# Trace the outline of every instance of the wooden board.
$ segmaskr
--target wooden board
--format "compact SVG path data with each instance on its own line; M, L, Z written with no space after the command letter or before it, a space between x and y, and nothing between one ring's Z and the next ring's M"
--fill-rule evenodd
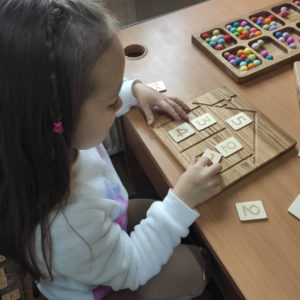
M169 134L169 131L186 122L182 121L175 121L166 116L160 117L157 121L153 131L179 163L186 169L192 156L201 157L207 148L216 152L218 152L215 146L228 138L233 137L244 147L235 153L227 157L223 156L220 162L222 166L222 176L225 188L256 169L292 148L297 143L294 139L290 137L282 130L274 124L251 104L246 99L242 98L225 86L223 86L197 98L193 102L189 104L191 108L188 124L194 129L195 133L191 136L177 143L173 139ZM238 130L234 129L225 121L241 112L245 113L253 122ZM193 119L208 112L217 122L204 130L198 131L192 124Z
M299 106L300 104L300 61L296 61L293 66L293 68L295 80L297 95Z
M200 31L192 35L192 42L204 52L236 82L241 83L256 77L261 74L268 72L288 63L296 60L300 58L300 6L296 5L295 0L288 0L247 14L228 21ZM232 65L224 56L226 52L235 55L239 49L250 48L259 61L260 59L261 64L251 69L245 71L241 71L238 66ZM233 34L230 30L226 29L226 25L231 25L235 22L246 21L249 26L261 31L261 35L245 39L241 39ZM217 50L209 45L202 37L204 33L212 34L215 29L219 30L220 34L227 35L231 37L230 41L226 42L223 49ZM250 19L253 17L267 17L272 14L276 23L277 29L271 30L266 30L261 27L265 24L258 25ZM284 33L286 32L295 39L295 49L290 48L287 42L281 41L274 35L279 32ZM261 39L265 42L262 48L255 50L251 46ZM280 17L280 10L283 6L288 7L289 15L285 17ZM265 58L261 55L262 50L267 50L273 57L272 61Z

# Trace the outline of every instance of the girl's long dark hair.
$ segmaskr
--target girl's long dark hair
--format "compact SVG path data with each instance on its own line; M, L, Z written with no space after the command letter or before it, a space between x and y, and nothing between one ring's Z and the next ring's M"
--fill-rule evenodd
M42 237L41 246L48 271L51 277L51 237L49 229L49 214L59 210L69 195L70 171L72 160L72 138L77 122L80 107L87 93L89 75L101 51L110 40L115 30L115 23L98 0L38 0L1 0L0 5L0 253L12 258L37 278L43 275L35 260L35 231L40 228ZM53 123L61 120L65 132L61 135L53 133Z

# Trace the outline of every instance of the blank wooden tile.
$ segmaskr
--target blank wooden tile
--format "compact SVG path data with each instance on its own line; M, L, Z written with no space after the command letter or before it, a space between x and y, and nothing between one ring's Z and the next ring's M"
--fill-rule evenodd
M174 141L178 143L179 142L187 138L195 133L194 129L187 123L184 123L180 125L173 129L168 132L170 136L174 139Z
M299 219L300 219L300 196L299 194L293 202L288 209L289 214L290 213Z
M202 156L208 157L213 163L219 163L222 157L223 156L219 153L215 151L211 150L207 148L204 152Z
M258 200L256 201L252 201L236 203L236 207L238 214L240 220L243 221L258 220L263 219L267 219L267 217L262 201Z
M191 122L195 128L199 131L200 131L209 127L216 123L216 121L212 116L211 114L207 113L205 113L196 118L192 119Z
M159 82L155 82L147 84L148 86L152 88L158 92L165 92L167 90L165 85L163 81L157 81Z
M238 151L242 149L243 147L239 142L238 140L233 137L231 137L216 145L215 148L225 157L227 157Z
M241 112L237 114L226 120L226 121L234 130L238 130L250 124L252 121L248 116L248 115L243 112Z

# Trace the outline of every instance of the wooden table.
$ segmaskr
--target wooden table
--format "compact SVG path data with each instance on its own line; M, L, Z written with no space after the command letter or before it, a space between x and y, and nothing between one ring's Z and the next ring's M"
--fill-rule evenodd
M216 279L227 299L300 299L300 221L289 214L286 209L300 192L300 160L294 150L286 154L232 186L216 197L199 208L201 215L196 224L198 232L217 261L221 271L221 276L216 275ZM127 60L125 75L130 78L138 78L147 83L163 80L168 88L168 95L175 95L188 101L224 84L246 98L267 116L298 141L300 140L300 117L292 68L291 64L250 81L241 85L236 84L218 67L197 48L191 44L191 34L219 23L259 9L272 4L272 0L235 1L230 0L211 0L201 4L121 30L120 37L124 46L136 43L146 46L149 52L141 59ZM174 185L183 171L179 164L173 159L146 124L145 120L138 110L133 109L123 120L126 141L161 196L165 194L167 188ZM268 221L242 223L238 218L234 203L253 200L262 200L268 215Z

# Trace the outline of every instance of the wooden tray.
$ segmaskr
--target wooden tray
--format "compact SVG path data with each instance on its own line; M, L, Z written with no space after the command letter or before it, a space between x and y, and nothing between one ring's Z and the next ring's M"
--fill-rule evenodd
M225 188L278 156L291 149L295 146L296 141L274 124L251 104L246 100L237 95L227 87L223 86L197 98L190 105L191 109L188 122L180 121L175 121L166 116L161 116L157 121L153 130L156 135L185 170L186 169L192 156L201 157L206 149L217 151L215 146L228 138L233 137L244 147L241 150L227 157L222 157L220 162L222 166L222 176ZM167 132L186 122L194 129L195 133L191 136L177 143ZM229 118L243 111L253 122L238 130L234 130L226 121ZM203 130L199 131L193 126L191 120L205 113L209 113L217 122L213 125Z
M259 10L215 26L211 28L204 29L192 35L192 43L203 51L236 82L241 83L251 79L300 58L300 43L298 39L300 35L300 7L295 4L293 0L288 0ZM239 49L251 48L252 51L261 62L261 64L247 71L240 71L238 67L230 64L224 55L227 52L234 55ZM245 20L249 25L258 29L261 31L261 35L246 39L241 39L226 29L226 26L242 20ZM216 29L220 30L220 34L226 34L231 36L231 42L225 43L225 48L221 50L217 50L213 48L201 37L203 33L207 33L211 34ZM265 17L272 14L275 18L277 29L271 31L264 29L259 25L253 22L249 18L261 16ZM288 44L278 40L275 35L276 32L287 32L295 39L296 49L291 49ZM265 42L263 48L256 51L252 47L252 45L261 39ZM289 9L290 14L284 18L279 15L281 7L284 6ZM263 49L267 50L273 57L273 60L269 60L263 57L260 53Z

